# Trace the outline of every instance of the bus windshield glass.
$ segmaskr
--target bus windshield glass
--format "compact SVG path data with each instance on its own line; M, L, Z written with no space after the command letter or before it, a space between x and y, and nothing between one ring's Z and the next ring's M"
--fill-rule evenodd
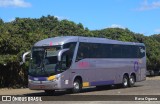
M33 47L32 50L31 65L30 63L29 75L34 76L41 76L45 77L56 74L56 69L58 62L58 56L57 58L58 53L61 49L61 46L53 46L51 47Z

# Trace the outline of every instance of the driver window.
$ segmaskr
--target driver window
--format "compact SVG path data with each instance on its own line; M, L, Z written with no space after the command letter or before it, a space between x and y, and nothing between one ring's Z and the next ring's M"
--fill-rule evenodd
M61 58L62 62L62 70L64 70L68 69L71 65L71 60L72 60L69 53L70 53L68 50L66 53L65 51L62 55L62 60Z

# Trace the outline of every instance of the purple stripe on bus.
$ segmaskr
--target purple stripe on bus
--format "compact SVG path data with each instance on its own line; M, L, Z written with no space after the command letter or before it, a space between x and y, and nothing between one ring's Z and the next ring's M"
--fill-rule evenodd
M105 85L114 84L114 80L110 80L108 81L103 81L91 82L90 83L91 86L101 85Z
M47 81L47 78L45 77L38 77L38 80L41 81Z
M27 77L31 80L34 80L34 77L29 76Z

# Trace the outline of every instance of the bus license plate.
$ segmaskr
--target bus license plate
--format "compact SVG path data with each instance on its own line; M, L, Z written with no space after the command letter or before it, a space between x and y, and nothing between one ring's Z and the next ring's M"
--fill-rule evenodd
M39 85L40 90L41 89L44 89L46 87L43 85Z

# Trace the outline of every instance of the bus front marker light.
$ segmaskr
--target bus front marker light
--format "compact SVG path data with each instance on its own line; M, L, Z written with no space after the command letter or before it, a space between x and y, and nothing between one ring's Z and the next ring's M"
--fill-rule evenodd
M54 76L51 76L47 78L48 80L49 81L58 80L58 77Z

